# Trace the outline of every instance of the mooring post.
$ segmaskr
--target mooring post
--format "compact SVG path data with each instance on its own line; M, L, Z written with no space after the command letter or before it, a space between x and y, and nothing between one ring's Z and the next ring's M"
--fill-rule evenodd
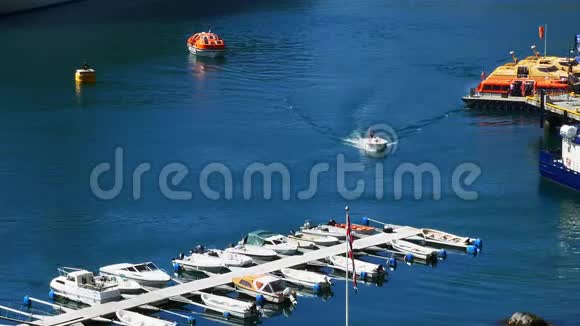
M545 98L544 89L540 89L540 128L544 128L544 120L545 102Z

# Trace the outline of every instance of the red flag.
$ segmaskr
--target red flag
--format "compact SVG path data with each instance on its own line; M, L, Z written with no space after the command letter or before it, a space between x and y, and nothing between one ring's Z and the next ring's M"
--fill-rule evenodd
M544 26L539 26L538 30L539 34L539 38L542 39L544 38L545 34L545 30Z
M353 287L357 292L357 279L355 267L353 248L352 227L351 228L350 216L347 210L346 217L347 221L346 230L346 235L348 246L348 252L347 265L348 263L348 258L350 258L352 263L353 283Z

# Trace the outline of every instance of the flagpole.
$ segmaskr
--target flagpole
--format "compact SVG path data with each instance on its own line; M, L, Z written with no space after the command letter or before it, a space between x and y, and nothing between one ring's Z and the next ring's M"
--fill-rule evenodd
M345 325L348 326L349 324L349 290L348 292L349 284L349 255L348 257L349 249L349 239L347 235L347 241L345 241L346 247L345 257L346 261L346 267L345 288L345 295L346 299L345 304L345 321L346 319ZM349 207L347 206L345 207L346 215L345 219L345 224L347 232L348 232L348 215Z
M545 24L544 31L545 29L544 34L544 39L545 43L544 52L544 57L548 56L547 55L547 24Z

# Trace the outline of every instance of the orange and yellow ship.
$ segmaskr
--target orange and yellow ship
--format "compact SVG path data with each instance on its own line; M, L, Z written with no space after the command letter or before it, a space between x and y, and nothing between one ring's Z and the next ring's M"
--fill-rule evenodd
M224 56L226 48L224 40L220 38L217 34L209 32L201 32L193 35L188 39L187 44L189 51L193 54L199 56L211 57L212 58Z
M545 91L549 94L571 91L580 92L580 66L576 60L572 58L565 58L553 56L541 56L536 51L534 56L530 56L522 60L518 60L512 51L513 61L498 67L478 85L477 90L480 93L485 93L508 94L511 96L527 96L532 95L541 89Z

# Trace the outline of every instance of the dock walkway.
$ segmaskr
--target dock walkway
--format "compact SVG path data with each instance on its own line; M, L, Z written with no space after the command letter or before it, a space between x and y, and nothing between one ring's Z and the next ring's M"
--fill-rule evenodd
M308 252L302 255L292 256L248 268L214 276L149 292L126 300L97 305L65 313L60 315L47 317L31 323L35 325L44 326L69 325L101 317L112 316L117 310L128 310L147 305L158 305L172 298L230 283L234 277L275 272L281 269L301 265L313 261L324 259L331 256L345 253L345 244L341 244ZM359 250L384 244L392 240L408 238L420 234L420 230L412 227L403 227L396 229L391 233L381 233L353 241L353 249Z

